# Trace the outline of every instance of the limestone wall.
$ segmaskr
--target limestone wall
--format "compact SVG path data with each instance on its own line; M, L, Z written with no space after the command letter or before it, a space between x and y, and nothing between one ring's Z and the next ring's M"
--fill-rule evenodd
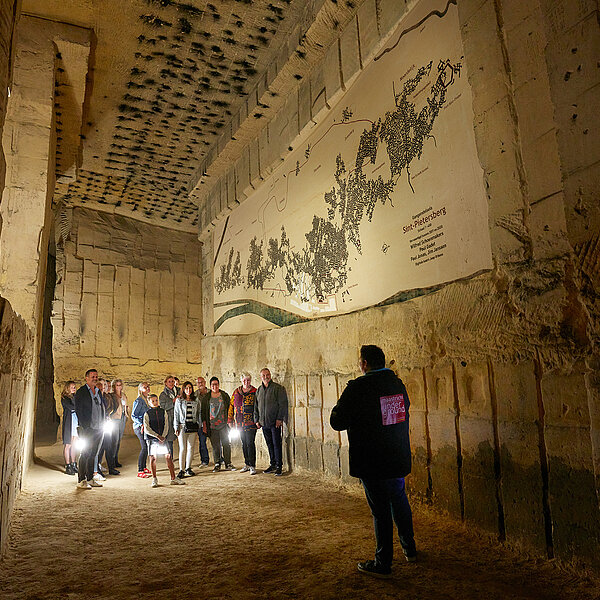
M291 464L347 479L347 438L328 427L328 413L349 377L355 377L358 349L362 343L377 343L385 350L389 364L405 379L411 399L411 426L414 466L409 485L414 493L469 524L540 555L597 565L600 540L599 479L600 417L598 385L598 280L597 237L599 232L597 166L598 136L588 106L599 75L590 48L598 47L597 8L593 2L459 0L458 5L466 71L473 92L473 126L488 197L489 225L494 267L487 274L456 282L412 300L246 336L210 336L202 344L203 371L220 376L226 390L236 384L241 370L251 370L256 381L259 369L266 365L290 393ZM311 79L324 84L327 100L342 92L403 15L404 2L366 0L354 21L343 32ZM296 141L295 134L328 107L317 101L321 85L307 85L306 111L294 103L284 108L289 123L298 118L299 130L277 127L275 118L264 131L268 144L249 144L250 184L259 188L262 177ZM206 333L211 334L212 312L213 242L211 231L243 197L249 181L233 170L212 189L200 211L204 240L203 272ZM299 99L305 83L298 83Z
M33 414L35 387L35 370L34 333L15 312L6 298L0 293L0 433L0 527L0 554L7 548L9 527L15 499L20 489L23 475L31 456L31 427L27 425ZM3 134L8 98L8 90L11 85L11 72L14 65L14 38L20 10L20 0L0 2L0 138ZM4 145L0 149L0 191L4 191L6 168ZM8 226L0 216L0 231Z
M0 298L0 370L0 429L2 433L0 447L0 548L2 552L6 547L13 506L20 489L24 472L29 462L32 442L31 429L28 424L32 417L35 403L35 368L34 337L23 321L12 309L7 301Z
M20 11L20 0L11 0L3 2L0 6L0 115L0 133L2 132L6 111L6 107L8 96L7 91L10 85L11 71L13 64L14 42L14 31L15 19ZM4 180L6 167L3 149L0 148L0 189L4 188Z
M150 381L153 392L160 391L160 385L168 373L196 378L200 360L200 342L202 336L200 266L200 244L194 235L147 225L127 218L78 209L59 209L57 216L57 280L52 318L57 410L61 413L59 395L64 383L71 379L81 383L86 369L96 367L104 378L122 378L131 403L137 395L137 385L142 381Z

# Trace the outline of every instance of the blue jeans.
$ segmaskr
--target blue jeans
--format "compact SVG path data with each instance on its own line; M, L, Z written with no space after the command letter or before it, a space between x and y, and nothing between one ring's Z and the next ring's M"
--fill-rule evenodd
M372 512L377 546L375 556L376 562L385 568L391 567L393 556L393 522L397 526L401 545L405 556L416 556L411 508L405 490L405 482L403 477L383 480L361 479L369 506Z
M209 453L207 445L207 435L203 432L201 428L198 432L199 444L199 451L201 463L208 465L209 461Z
M147 463L148 451L147 444L143 434L141 431L141 427L134 427L134 432L140 442L141 448L138 458L138 472L143 471L146 467Z
M282 468L282 427L263 427L262 430L268 448L270 459L270 466L277 468Z

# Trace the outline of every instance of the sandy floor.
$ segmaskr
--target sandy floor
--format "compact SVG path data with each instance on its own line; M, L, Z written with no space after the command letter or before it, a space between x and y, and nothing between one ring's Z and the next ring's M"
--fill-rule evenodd
M163 458L159 475L162 486L151 490L150 481L136 478L136 438L128 440L122 455L122 476L108 478L103 489L75 490L75 478L61 474L60 446L38 448L39 462L32 468L15 511L10 548L0 567L0 599L160 598L253 599L323 598L400 599L562 599L600 598L598 583L564 571L550 562L526 559L466 532L463 527L423 509L415 508L415 527L420 562L411 565L397 558L390 581L374 579L357 572L356 561L372 557L374 546L371 518L364 498L357 490L344 490L313 476L294 474L279 478L262 474L254 476L237 472L212 473L205 470L179 487L171 486Z

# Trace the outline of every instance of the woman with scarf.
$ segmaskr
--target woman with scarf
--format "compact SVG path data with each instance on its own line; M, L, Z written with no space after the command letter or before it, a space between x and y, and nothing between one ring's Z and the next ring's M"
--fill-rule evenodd
M239 430L241 439L245 465L240 472L248 472L252 475L256 475L256 452L255 439L257 430L257 426L254 420L254 409L256 397L256 388L251 385L251 375L247 373L242 373L240 378L242 385L235 390L232 395L232 400L229 406L228 423L231 427L234 427Z
M174 409L174 429L179 441L179 462L180 470L177 476L181 480L185 475L194 476L195 472L191 469L194 443L200 427L201 419L200 403L195 396L192 383L187 380L183 385L181 393L181 397L176 398ZM184 455L185 457L185 472L184 469Z

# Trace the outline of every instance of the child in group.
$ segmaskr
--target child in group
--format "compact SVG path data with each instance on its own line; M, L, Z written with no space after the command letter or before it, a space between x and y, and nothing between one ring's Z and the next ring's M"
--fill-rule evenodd
M148 399L150 407L148 411L144 414L144 436L148 445L148 453L150 457L150 465L153 479L151 487L159 487L156 468L156 456L166 452L165 456L171 479L171 485L182 485L186 483L180 479L176 478L174 466L172 458L165 441L169 428L168 418L166 412L159 404L159 397L155 394L149 394Z

